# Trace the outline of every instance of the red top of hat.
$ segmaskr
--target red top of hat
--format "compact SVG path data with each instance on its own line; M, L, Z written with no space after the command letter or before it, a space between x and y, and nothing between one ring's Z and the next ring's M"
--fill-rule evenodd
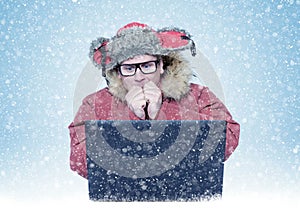
M117 35L118 34L125 29L131 28L134 27L139 27L143 28L148 27L148 25L136 22L131 22L133 23L130 23L124 26L117 31Z

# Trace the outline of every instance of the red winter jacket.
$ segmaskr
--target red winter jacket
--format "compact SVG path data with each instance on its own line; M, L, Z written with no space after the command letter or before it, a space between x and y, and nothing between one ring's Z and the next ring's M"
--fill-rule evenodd
M172 90L168 92L167 90L163 88L163 99L161 108L157 116L156 120L227 120L227 125L226 144L225 159L228 159L238 145L240 128L239 124L233 120L231 115L223 103L206 87L194 84L190 84L187 88L188 91L183 94L178 101L168 96ZM71 141L70 166L72 170L76 171L80 175L86 178L87 176L86 149L85 140L84 121L89 120L140 120L128 107L125 102L122 101L119 94L116 98L117 93L114 94L114 88L106 88L86 97L79 109L73 122L69 126Z

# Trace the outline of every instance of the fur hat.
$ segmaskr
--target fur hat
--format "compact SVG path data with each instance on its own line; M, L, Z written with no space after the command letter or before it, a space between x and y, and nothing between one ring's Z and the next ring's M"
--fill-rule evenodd
M188 49L190 49L193 56L196 55L195 45L190 35L186 31L176 28L164 28L156 31L145 24L134 22L126 25L120 29L118 31L116 35L110 39L101 37L91 43L90 52L89 56L97 67L102 69L102 74L105 78L107 71L112 69L117 65L130 58L132 58L137 55L142 55L146 54L151 55L168 55L177 51Z

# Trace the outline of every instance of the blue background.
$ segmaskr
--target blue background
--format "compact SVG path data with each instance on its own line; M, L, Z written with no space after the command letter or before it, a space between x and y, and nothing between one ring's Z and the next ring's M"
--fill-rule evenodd
M87 182L69 169L69 139L67 127L73 118L73 104L74 92L79 76L89 61L88 54L91 41L100 36L111 37L122 26L133 21L143 22L155 28L174 26L185 29L191 33L198 49L208 58L220 79L225 96L227 106L234 118L241 126L240 145L225 165L224 184L224 198L238 196L245 198L250 195L278 195L282 198L295 198L300 195L300 149L299 96L300 76L299 1L198 1L194 0L178 1L82 1L0 1L0 76L0 197L8 200L34 202L36 198L44 200L50 199L73 198L88 199Z

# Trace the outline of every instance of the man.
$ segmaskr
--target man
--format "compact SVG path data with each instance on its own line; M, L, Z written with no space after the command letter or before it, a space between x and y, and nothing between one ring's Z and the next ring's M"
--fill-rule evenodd
M227 120L225 160L229 157L238 145L240 127L238 123L233 120L229 112L225 106L208 88L195 84L189 83L192 73L188 61L184 59L180 52L184 50L190 49L193 55L195 55L195 45L186 31L175 28L171 29L167 28L156 31L144 24L134 22L122 27L113 38L109 39L101 37L92 43L90 52L90 56L97 67L102 68L102 74L107 80L108 87L90 95L85 98L76 115L74 120L69 127L70 131L71 143L70 165L72 169L82 176L87 177L85 136L84 125L84 121L89 120Z

